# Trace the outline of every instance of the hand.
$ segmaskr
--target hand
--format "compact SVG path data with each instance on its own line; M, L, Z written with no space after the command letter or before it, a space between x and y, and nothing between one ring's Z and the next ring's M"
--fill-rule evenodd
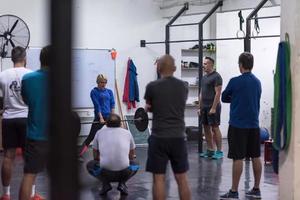
M104 119L102 118L100 118L100 122L99 120L100 124L105 124L106 123Z
M200 107L197 111L197 114L200 115L201 115L201 109Z
M209 115L215 114L216 113L216 109L212 108L211 108L209 112Z
M151 112L151 105L150 104L146 104L145 107L145 111L147 112Z

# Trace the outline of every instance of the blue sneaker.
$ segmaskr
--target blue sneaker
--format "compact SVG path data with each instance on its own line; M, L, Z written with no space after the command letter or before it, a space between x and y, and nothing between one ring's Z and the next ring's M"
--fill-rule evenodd
M208 158L212 158L212 157L215 153L215 151L207 150L207 151L200 154L200 157Z
M251 197L254 199L261 199L261 194L260 189L257 189L253 188L253 189L247 192L246 191L246 196Z
M198 155L201 157L207 157L208 153L208 151L206 151L201 153Z
M226 193L220 196L220 200L227 200L230 199L228 200L233 199L234 200L239 199L239 195L238 192L232 192L230 189L229 192Z
M222 151L216 151L214 155L213 154L212 159L220 159L224 157L224 155Z

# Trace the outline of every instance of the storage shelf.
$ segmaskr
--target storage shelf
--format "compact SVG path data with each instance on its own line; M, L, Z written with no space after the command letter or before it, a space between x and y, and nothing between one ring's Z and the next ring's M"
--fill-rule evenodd
M183 67L180 69L184 71L185 70L189 71L187 70L196 70L200 69L195 67L191 68L185 68Z
M187 86L190 88L198 88L199 86L195 84L192 84Z
M200 49L182 49L182 51L181 49L182 53L198 53L198 50ZM209 51L205 49L204 48L203 52L208 53L214 53L217 51Z
M187 105L186 103L186 108L194 108L198 107L198 104L194 104L188 103Z

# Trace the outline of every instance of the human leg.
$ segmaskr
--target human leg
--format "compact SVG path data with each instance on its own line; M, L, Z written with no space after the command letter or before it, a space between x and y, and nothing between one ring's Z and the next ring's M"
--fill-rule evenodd
M183 173L179 174L175 174L175 178L178 185L179 193L180 200L190 200L191 198L191 192L189 187L188 180L186 173Z

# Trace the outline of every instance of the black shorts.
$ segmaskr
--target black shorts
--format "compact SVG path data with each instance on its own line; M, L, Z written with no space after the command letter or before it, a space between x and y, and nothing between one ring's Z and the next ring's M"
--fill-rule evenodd
M170 160L171 166L174 173L177 174L186 172L189 169L188 158L186 142L184 138L159 138L152 135L148 139L148 157L146 167L146 171L151 172L157 174L165 174L168 161Z
M209 112L211 108L212 107L205 107L201 109L201 120L203 125L215 126L219 126L220 124L221 105L222 104L218 104L216 108L216 113L214 114L209 114Z
M19 148L17 147L24 148L25 144L26 132L27 122L27 118L16 118L12 119L2 119L2 145L4 149Z
M255 158L260 157L260 129L258 128L237 128L230 125L228 131L228 141L229 147L228 158L230 158L236 160L240 160L246 158L244 157Z
M48 141L41 141L29 139L26 139L25 151L24 156L25 162L24 169L24 173L36 174L44 170L46 166L47 162L48 152Z

